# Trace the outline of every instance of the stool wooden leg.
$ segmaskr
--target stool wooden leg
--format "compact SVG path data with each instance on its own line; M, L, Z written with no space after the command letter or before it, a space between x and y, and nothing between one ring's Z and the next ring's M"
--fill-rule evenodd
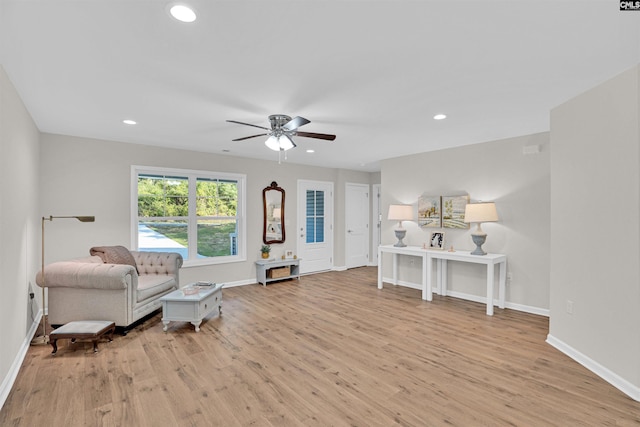
M52 344L53 350L51 354L56 354L57 350L57 339L54 339L50 341L51 346Z

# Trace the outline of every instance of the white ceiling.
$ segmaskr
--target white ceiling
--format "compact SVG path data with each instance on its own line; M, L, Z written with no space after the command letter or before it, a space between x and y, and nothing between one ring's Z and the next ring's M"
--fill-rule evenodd
M404 0L361 1L183 0L195 8L198 18L193 24L180 23L169 16L166 6L175 2L144 0L0 0L0 60L40 130L47 132L216 153L273 160L279 156L265 147L263 137L232 143L235 138L261 133L258 129L225 122L227 118L268 127L267 115L280 113L312 120L301 131L337 134L335 142L297 137L298 148L288 151L288 162L368 171L378 171L382 159L549 130L549 111L556 105L640 62L640 12L620 11L617 0L408 1ZM440 111L449 117L438 122L431 118ZM121 124L127 117L138 122L134 127Z

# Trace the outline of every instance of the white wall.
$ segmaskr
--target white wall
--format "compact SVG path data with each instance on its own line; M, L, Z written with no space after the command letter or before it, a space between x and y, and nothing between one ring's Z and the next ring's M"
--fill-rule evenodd
M236 157L58 135L42 134L42 210L44 215L96 215L96 223L56 222L47 228L47 240L56 243L56 252L47 257L47 263L79 256L87 256L90 246L119 244L130 247L130 211L131 165L156 166L187 169L240 173L247 174L247 261L222 265L184 268L180 271L182 284L199 280L210 280L229 283L255 280L255 261L259 256L259 248L262 242L262 189L275 180L286 191L285 214L287 225L287 239L284 245L273 245L272 255L279 256L286 248L295 250L297 193L297 179L335 182L334 267L344 266L344 237L339 230L344 229L344 205L342 201L345 181L369 184L374 175L370 173L304 166Z
M38 144L39 132L1 65L0 67L0 296L0 372L0 408L5 401L30 340L30 331L35 326L39 307L39 288L35 287L34 278L39 265L40 222L38 215ZM31 301L28 296L30 290L34 291L37 299Z
M468 194L472 200L495 201L500 222L483 224L483 230L489 234L483 247L486 251L506 254L508 258L508 271L512 273L514 279L506 286L506 306L545 315L549 307L550 173L549 134L537 134L391 159L382 162L382 244L392 244L396 241L393 230L397 223L386 220L388 205L399 203L416 204L421 194L437 196ZM486 271L484 266L455 263L449 269L449 290L481 298L486 296ZM407 230L406 244L420 246L427 241L431 231L441 230L445 231L445 246L470 251L476 246L471 241L470 230L451 229L422 229L415 223L404 223ZM408 265L412 257L401 257L400 280L415 284L421 282L421 265ZM524 155L522 147L540 145L541 153ZM390 271L391 256L384 255L385 271Z
M640 134L639 67L634 68L570 100L553 110L551 114L552 153L551 230L551 301L550 342L604 377L640 401ZM568 313L567 302L573 301L573 314Z

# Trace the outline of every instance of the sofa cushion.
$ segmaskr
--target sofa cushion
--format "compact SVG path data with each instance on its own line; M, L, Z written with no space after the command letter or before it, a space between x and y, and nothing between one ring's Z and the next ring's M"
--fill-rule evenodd
M104 263L115 264L124 264L133 266L136 270L137 273L138 271L136 262L133 256L127 248L123 246L99 246L90 248L90 254L93 256L98 256L102 259Z
M141 275L138 279L137 298L137 302L141 302L170 290L177 288L177 284L173 275Z

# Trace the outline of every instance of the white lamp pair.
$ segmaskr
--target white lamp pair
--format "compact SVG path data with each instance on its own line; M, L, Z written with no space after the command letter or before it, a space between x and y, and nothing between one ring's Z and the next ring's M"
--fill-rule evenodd
M477 248L470 253L474 255L487 255L481 246L485 243L487 234L482 230L481 225L484 222L494 222L499 220L494 202L480 202L478 203L470 203L466 205L464 222L477 224L476 229L472 233L472 239ZM413 205L389 205L388 219L398 221L398 226L394 231L398 241L393 245L397 247L405 247L406 245L403 241L407 231L403 228L402 221L414 220Z

